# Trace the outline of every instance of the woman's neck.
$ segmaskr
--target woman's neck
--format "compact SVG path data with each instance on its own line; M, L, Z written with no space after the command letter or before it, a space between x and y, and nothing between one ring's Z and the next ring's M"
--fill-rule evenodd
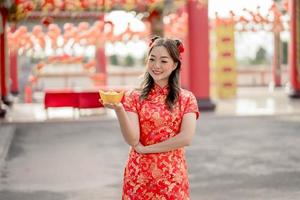
M164 83L156 82L154 83L159 86L160 88L164 88L169 85L167 84L169 83Z

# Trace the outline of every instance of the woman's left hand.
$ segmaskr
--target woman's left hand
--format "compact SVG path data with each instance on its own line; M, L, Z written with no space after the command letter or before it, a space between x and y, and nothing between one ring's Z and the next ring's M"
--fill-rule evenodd
M139 143L133 147L135 150L137 152L141 154L142 154L146 153L145 148L145 146L140 143Z

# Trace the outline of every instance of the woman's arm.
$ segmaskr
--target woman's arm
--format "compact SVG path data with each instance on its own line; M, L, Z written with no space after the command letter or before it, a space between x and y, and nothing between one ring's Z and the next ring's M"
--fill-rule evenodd
M122 134L126 142L131 146L136 146L139 142L140 136L139 123L138 116L136 113L132 112L126 112L123 106L120 107L116 109L115 110L116 114L118 119Z
M182 147L190 145L191 142L195 132L196 126L196 114L194 113L188 113L183 116L180 132L177 135L166 140L162 142L147 146L143 146L143 145L139 143L136 147L135 145L135 150L140 153L159 153L171 151Z
M116 105L114 104L105 104L104 106L109 108L114 109L118 119L120 127L123 137L125 140L129 145L134 147L135 146L139 143L140 136L139 123L138 116L136 113L132 112L126 112L122 104L123 103L120 103Z

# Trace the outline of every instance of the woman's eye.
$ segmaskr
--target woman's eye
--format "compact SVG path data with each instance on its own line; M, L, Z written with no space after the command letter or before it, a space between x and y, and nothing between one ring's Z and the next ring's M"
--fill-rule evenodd
M165 60L161 61L163 63L167 63L167 61L163 61Z
M148 59L151 61L154 61L154 59L152 58Z

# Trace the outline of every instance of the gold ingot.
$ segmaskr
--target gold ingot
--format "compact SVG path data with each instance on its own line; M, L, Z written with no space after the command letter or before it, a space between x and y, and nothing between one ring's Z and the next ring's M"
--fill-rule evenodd
M104 104L116 104L120 103L120 100L121 102L123 95L124 97L124 91L119 92L113 91L107 91L99 90L99 94L101 99Z

